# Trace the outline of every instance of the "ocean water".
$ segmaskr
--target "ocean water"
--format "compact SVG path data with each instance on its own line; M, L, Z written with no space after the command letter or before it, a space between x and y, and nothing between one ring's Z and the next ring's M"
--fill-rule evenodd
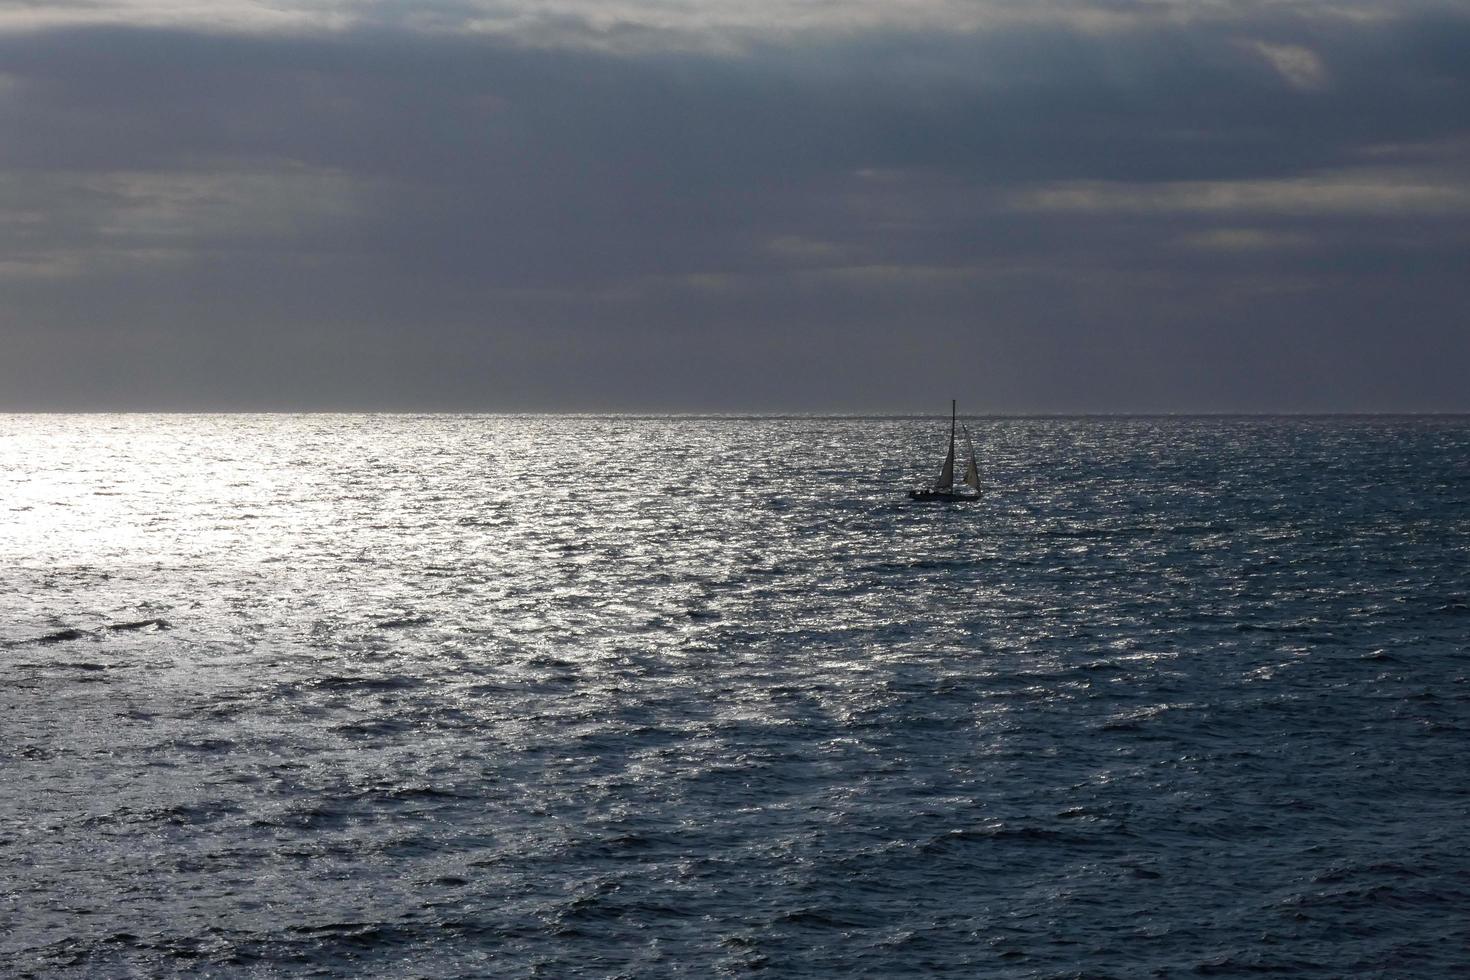
M987 495L974 505L912 505L904 492L937 466L945 424L916 418L0 415L0 974L17 976L770 977L1456 977L1470 973L1470 418L1153 418L972 420Z

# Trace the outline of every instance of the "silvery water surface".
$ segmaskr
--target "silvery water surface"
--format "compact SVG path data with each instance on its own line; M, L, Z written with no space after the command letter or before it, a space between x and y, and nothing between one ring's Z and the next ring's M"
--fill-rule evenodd
M0 960L17 976L348 976L703 977L746 973L809 977L1465 976L1470 967L1470 420L1459 418L976 419L972 424L988 493L978 505L912 505L903 491L935 469L947 426L934 419L96 415L0 417Z

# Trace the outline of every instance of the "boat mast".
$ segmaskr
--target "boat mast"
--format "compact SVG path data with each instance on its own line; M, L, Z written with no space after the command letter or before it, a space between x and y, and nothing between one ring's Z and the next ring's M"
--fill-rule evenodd
M956 413L956 400L952 398L952 416L949 455L952 460L954 454Z
M934 486L935 490L947 492L952 491L954 481L953 472L955 453L955 403L952 399L952 414L950 439L947 453L939 477Z

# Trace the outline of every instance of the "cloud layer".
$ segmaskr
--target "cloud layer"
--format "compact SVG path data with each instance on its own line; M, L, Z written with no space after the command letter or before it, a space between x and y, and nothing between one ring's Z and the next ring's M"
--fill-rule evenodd
M141 0L10 7L0 20L0 209L0 408L924 409L954 393L981 411L1469 410L1466 257L1470 233L1470 16L1426 5L989 3L848 4L324 3L214 5Z

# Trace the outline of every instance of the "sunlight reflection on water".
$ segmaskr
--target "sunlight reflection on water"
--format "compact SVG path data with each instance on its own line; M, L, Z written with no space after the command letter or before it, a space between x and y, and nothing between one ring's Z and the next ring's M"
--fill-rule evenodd
M1253 969L1324 977L1403 966L1440 976L1461 963L1444 938L1465 864L1467 582L1463 558L1470 541L1470 422L1453 419L984 419L972 421L988 495L967 508L910 505L903 493L933 469L936 424L924 419L307 416L0 416L0 718L0 859L16 871L0 900L0 956L41 973L251 973L434 974L707 975L759 967L815 977L953 970L999 976Z

